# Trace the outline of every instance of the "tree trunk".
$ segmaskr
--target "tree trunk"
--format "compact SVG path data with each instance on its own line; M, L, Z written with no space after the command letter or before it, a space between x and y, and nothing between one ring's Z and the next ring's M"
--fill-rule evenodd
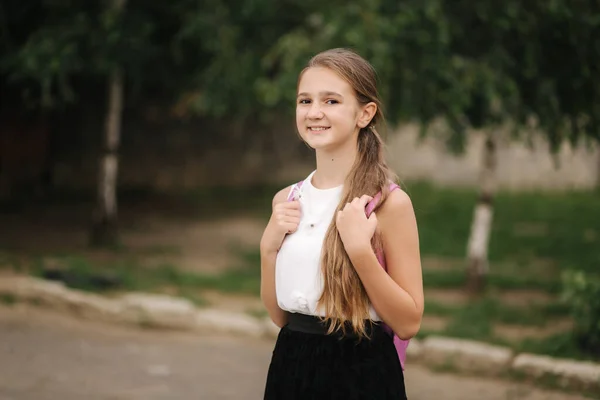
M600 189L600 145L599 145L595 148L597 148L597 165L596 174L597 172L596 179L596 187Z
M473 294L480 294L485 287L488 268L488 247L493 218L493 200L496 190L496 168L497 164L496 145L493 135L488 134L484 143L482 166L480 177L480 193L478 201L474 211L467 251L468 251L467 282L467 290Z
M104 150L100 160L99 167L100 171L98 185L97 209L92 229L91 244L95 246L110 246L118 244L117 196L118 154L122 117L124 83L123 70L119 67L114 67L109 76L108 83L108 96L107 113L105 123L105 137ZM111 6L116 13L121 13L125 5L125 0L113 0Z

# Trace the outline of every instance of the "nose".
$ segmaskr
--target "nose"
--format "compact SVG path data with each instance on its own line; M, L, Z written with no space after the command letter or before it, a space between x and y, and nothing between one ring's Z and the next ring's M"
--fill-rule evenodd
M313 102L310 106L310 107L307 113L307 118L310 119L319 119L323 118L324 115L322 111L318 102Z

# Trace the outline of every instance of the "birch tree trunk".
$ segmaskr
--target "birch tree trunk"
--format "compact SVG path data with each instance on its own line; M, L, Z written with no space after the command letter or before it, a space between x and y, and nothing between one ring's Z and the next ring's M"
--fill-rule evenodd
M108 246L118 244L117 195L118 153L121 132L124 84L123 70L117 66L110 73L107 86L108 92L108 100L105 124L105 131L104 150L99 163L99 175L97 199L97 208L92 230L91 243L97 246ZM112 0L111 7L118 13L122 12L125 5L125 0Z
M597 162L596 171L597 175L596 176L596 187L599 188L600 188L600 145L598 145L597 148Z
M488 134L484 143L482 165L482 169L480 175L480 193L478 201L474 211L467 251L468 255L467 278L467 289L470 293L477 294L482 292L485 286L488 269L488 249L493 217L493 201L496 190L496 170L497 164L496 143L492 134Z

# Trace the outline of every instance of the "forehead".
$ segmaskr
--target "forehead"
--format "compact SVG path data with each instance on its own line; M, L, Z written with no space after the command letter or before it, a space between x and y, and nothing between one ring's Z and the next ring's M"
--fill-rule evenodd
M336 73L330 69L322 67L311 67L305 71L300 80L298 87L298 93L306 93L316 95L321 92L335 92L345 96L349 96L353 95L353 90L349 83L342 78Z

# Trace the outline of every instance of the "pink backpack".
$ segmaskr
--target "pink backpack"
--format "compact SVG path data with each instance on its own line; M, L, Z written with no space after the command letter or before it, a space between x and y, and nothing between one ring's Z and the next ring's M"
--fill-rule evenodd
M403 340L399 338L387 324L383 324L384 330L393 336L393 342L397 352L402 368L404 369L407 348L409 344L409 340ZM378 193L368 204L366 208L366 214L368 218L375 208L381 197L381 193ZM295 191L300 189L304 181L301 181L293 186L288 196L287 201L293 200L294 198ZM377 253L377 258L381 266L387 271L385 256L383 251ZM390 186L390 192L400 187L396 184L392 183Z

